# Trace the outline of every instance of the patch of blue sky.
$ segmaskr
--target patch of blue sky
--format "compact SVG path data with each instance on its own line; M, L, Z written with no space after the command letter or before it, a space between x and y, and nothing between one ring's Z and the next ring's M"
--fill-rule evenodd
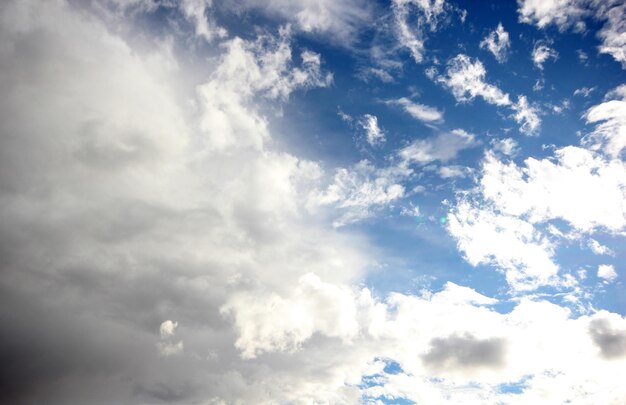
M364 158L380 169L398 163L397 150L416 140L422 140L459 128L476 135L476 144L445 162L438 161L410 165L415 174L401 182L407 191L406 196L379 210L370 218L346 226L346 231L356 230L365 234L371 241L379 258L372 266L363 283L382 296L392 291L414 293L425 287L437 291L448 281L469 286L486 295L498 298L500 311L510 307L504 274L492 265L469 266L446 229L447 208L442 201L454 202L458 191L470 189L479 175L481 160L494 139L513 138L520 151L509 159L521 165L527 157L550 158L556 148L579 144L582 136L591 131L582 116L588 108L601 102L607 91L622 83L624 76L621 66L608 55L597 53L598 37L569 31L560 32L553 25L539 31L534 25L520 23L516 2L490 2L458 1L455 6L468 11L465 23L451 15L440 23L439 29L426 35L424 61L417 65L407 51L396 48L384 57L397 63L397 67L388 71L393 80L385 81L362 72L378 65L370 58L372 45L390 45L394 36L381 29L392 18L385 12L378 22L362 30L351 45L339 44L319 34L294 31L292 42L294 63L299 63L300 51L309 50L321 54L322 69L334 74L331 87L294 93L269 122L275 138L298 156L320 162L328 174L341 167L349 168ZM593 236L615 252L614 256L594 256L582 242L559 242L554 257L563 274L585 270L588 276L581 283L592 295L592 304L623 314L626 310L620 291L624 282L624 262L623 237L599 232ZM485 66L485 82L496 86L514 102L522 95L540 111L541 127L537 137L522 134L510 108L490 104L479 96L468 102L460 102L442 85L427 76L426 69L434 67L439 75L445 73L447 60L464 53ZM224 12L217 6L213 11L232 36L256 36L250 25L272 32L276 31L276 19L251 9L242 16ZM479 43L501 23L509 35L511 46L505 62L500 63ZM390 102L402 97L442 112L442 120L426 122L415 119L399 105ZM354 123L366 114L374 115L387 140L374 148L364 141L364 131ZM544 41L558 52L558 57L545 62L541 70L534 65L531 55L537 41ZM612 283L605 283L595 275L599 264L614 264L619 277ZM464 178L441 178L437 171L447 164L470 169ZM562 300L563 291L552 287L540 287L536 293L551 295L554 301ZM419 216L401 215L406 207L419 207ZM587 21L589 32L598 32L600 22ZM349 124L338 115L339 110L355 120ZM389 10L390 2L379 1L379 10ZM593 89L586 94L574 92L580 88ZM424 191L410 192L418 186ZM152 18L163 19L159 13Z

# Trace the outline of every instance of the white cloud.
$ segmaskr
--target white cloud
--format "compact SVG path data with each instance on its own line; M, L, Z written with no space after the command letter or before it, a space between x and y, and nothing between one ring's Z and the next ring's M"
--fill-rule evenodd
M626 85L620 85L605 96L608 100L587 110L584 117L588 123L595 123L596 127L591 133L584 138L583 143L594 150L601 150L609 156L615 158L619 157L624 149L626 149Z
M424 56L426 35L426 31L435 31L440 19L446 15L446 4L445 0L393 0L391 8L393 13L396 33L400 45L408 49L412 57L416 63L422 63Z
M282 151L276 141L271 148L270 117L261 113L286 100L293 91L329 84L316 53L300 53L301 63L292 63L288 38L284 35L247 40L234 38L213 51L211 64L186 65L191 58L180 57L180 73L160 64L166 57L150 59L86 11L73 9L70 2L21 1L0 4L0 88L4 98L0 108L0 170L2 273L11 284L0 283L1 295L10 305L2 306L2 353L17 357L10 372L19 383L11 387L16 396L33 402L145 404L159 402L186 403L354 403L371 398L400 397L428 403L508 402L513 403L616 402L624 397L623 316L605 313L575 318L564 308L546 301L523 299L507 314L489 308L498 301L469 288L447 283L441 291L417 295L393 294L381 299L356 285L371 258L366 240L326 229L323 218L308 215L303 207L322 174L319 165ZM336 191L352 208L373 200L385 204L401 193L397 179L411 174L407 168L376 169L363 162L356 177L349 173L339 179L359 191ZM456 146L443 153L427 146L429 159L452 160ZM500 384L525 381L521 393L502 393ZM398 374L385 373L382 359L393 359L402 368ZM476 139L460 132L449 138L464 145ZM197 85L195 93L179 83L181 76ZM364 376L375 376L375 385L364 384ZM492 361L475 360L480 352ZM191 73L208 72L203 79Z
M538 160L533 158L526 159L522 167L513 164L501 162L492 155L488 154L483 165L483 175L480 181L484 197L495 205L501 212L510 215L527 217L533 224L559 218L566 221L577 230L587 233L599 228L616 231L626 228L626 205L624 204L626 179L626 169L620 161L607 161L583 148L569 146L555 151L554 158Z
M407 98L403 97L398 99L388 101L389 104L393 104L401 106L406 112L416 119L427 123L431 122L438 123L443 121L443 112L434 107L429 106L413 102Z
M401 165L406 167L412 164L426 164L435 161L445 162L454 159L460 151L476 146L478 143L473 135L461 129L456 129L449 132L440 133L432 137L424 139L418 139L398 151L397 154L401 161Z
M439 168L439 176L444 179L454 178L465 177L467 176L468 168L462 166L455 165L451 166L443 166Z
M376 212L382 209L405 195L405 189L401 182L413 172L409 169L391 166L387 168L378 168L366 160L362 160L351 168L338 168L334 177L333 181L325 190L312 193L309 199L309 207L332 205L339 209L342 214L332 223L336 227L342 226L369 218Z
M175 355L182 353L184 349L184 345L182 341L174 341L174 337L176 333L176 328L178 327L178 323L170 320L167 320L160 324L160 333L161 341L157 343L157 348L161 356L169 357Z
M460 249L471 264L490 263L506 272L508 282L515 289L531 289L544 284L559 284L558 267L552 258L556 245L545 236L540 228L547 224L551 233L559 238L579 238L583 235L603 231L617 234L626 229L626 168L620 160L607 158L589 149L569 146L556 150L551 158L541 159L527 158L522 166L501 161L491 152L487 153L482 165L477 200L462 198L452 210L448 223L449 230L457 240ZM584 117L590 122L601 122L585 142L599 150L602 144L594 143L620 136L623 128L618 100L611 100L590 109ZM563 221L573 229L568 236L550 223L556 220ZM593 251L602 254L611 252L591 239L590 246ZM605 148L614 156L622 149L618 146ZM618 89L608 95L619 97L622 91Z
M232 146L245 144L260 149L269 137L266 119L247 106L257 97L263 97L272 100L286 100L295 89L328 86L332 80L332 75L321 71L321 60L318 54L306 50L299 56L302 62L300 67L293 67L288 29L282 29L279 37L261 36L255 41L245 41L237 37L222 45L225 49L217 69L213 72L211 80L197 88L203 113L201 127L214 149L225 150Z
M503 106L507 106L511 104L508 94L504 93L497 87L491 84L485 82L486 71L483 65L478 59L472 60L468 55L460 54L448 61L446 73L446 76L439 76L435 79L440 83L449 88L456 99L461 102L469 102L478 96L482 97L487 103Z
M526 97L522 95L518 97L517 103L513 103L508 95L496 86L485 81L486 71L483 64L478 59L472 60L468 55L460 54L448 61L445 75L436 76L434 80L442 84L450 90L458 102L471 102L477 97L481 97L488 103L500 106L507 106L515 112L513 117L520 125L520 132L529 135L536 135L539 130L541 122L538 108L530 105Z
M341 120L345 122L350 123L354 120L352 116L346 113L340 108L338 108L337 114L341 119Z
M382 68L375 68L371 67L369 68L365 68L360 71L358 77L367 82L370 77L374 77L383 82L384 83L390 83L394 82L393 76L386 70Z
M221 310L227 314L232 313L239 336L235 344L245 358L253 358L264 352L273 351L283 351L292 352L301 348L302 343L309 339L317 332L327 336L340 338L347 342L356 337L359 331L359 325L357 321L357 297L355 292L346 287L323 282L316 274L308 273L299 278L297 287L286 298L273 293L268 296L258 296L247 294L233 297Z
M626 5L618 1L614 1L615 6L606 10L600 9L596 15L599 18L606 18L606 22L602 29L599 31L598 36L602 41L599 52L611 55L617 61L621 63L623 69L626 69L626 39L624 34L626 23Z
M545 41L538 41L535 45L533 49L532 55L532 59L534 64L538 69L543 70L544 63L550 59L554 60L558 60L558 52L552 48L551 49Z
M490 142L492 149L496 152L501 153L507 156L513 156L517 154L519 149L517 141L511 138L506 138L502 139L495 139Z
M160 329L159 329L161 337L172 336L175 334L175 331L178 326L178 322L175 322L170 320L166 320L160 325Z
M460 249L471 264L490 263L506 272L507 280L514 290L532 289L545 284L559 285L565 282L557 277L558 267L552 258L559 239L549 240L542 229L546 225L549 232L558 238L574 240L595 232L622 233L626 227L626 168L621 160L609 159L588 149L572 146L556 149L552 157L541 159L527 158L521 166L511 162L504 162L498 159L493 152L488 152L483 162L478 189L470 193L471 198L462 197L452 209L448 223L448 230L457 240ZM553 224L563 220L572 230L567 233L562 232ZM621 127L615 126L606 129L604 135L609 136ZM591 244L592 249L600 251L602 247ZM602 123L595 130L602 129Z
M317 207L332 206L339 211L339 217L332 222L335 227L343 226L370 218L385 208L389 207L396 201L406 196L407 192L403 184L414 172L410 165L423 165L436 161L447 162L456 158L459 152L478 145L474 135L459 128L449 132L445 132L426 139L418 139L396 152L396 162L385 167L377 167L367 160L363 160L349 168L338 168L331 182L325 189L312 192L308 199L308 208L313 211ZM439 172L444 176L458 175L458 169L451 166Z
M358 122L361 127L365 132L366 139L367 143L371 146L377 146L385 142L385 134L383 130L379 127L377 117L373 115L365 114L361 118Z
M0 186L3 247L14 246L2 266L2 274L12 279L10 299L2 286L4 300L11 299L24 315L22 327L13 329L19 354L43 349L50 356L21 356L14 371L23 384L14 395L40 401L94 403L105 401L131 404L173 401L267 403L271 401L287 402L317 397L331 401L334 390L345 391L343 379L308 378L315 375L304 358L286 367L272 361L256 365L243 362L234 346L235 326L219 314L219 308L238 292L290 290L311 268L328 282L342 282L358 277L368 259L362 242L327 230L318 219L307 221L303 205L320 167L265 144L271 137L265 112L286 99L292 91L329 83L317 55L304 51L293 64L286 34L254 40L231 39L195 66L187 53L180 58L178 72L161 63L169 57L145 35L142 49L136 49L86 10L74 10L69 2L11 1L0 4L0 89L6 97L0 108ZM176 319L185 329L166 325L164 331L175 330L175 337L154 330L165 319ZM275 383L290 390L265 390ZM216 359L207 359L207 353L217 353ZM0 311L3 323L9 312ZM173 55L189 51L183 46ZM41 375L27 370L47 370Z
M574 95L580 95L584 97L589 97L589 95L596 89L595 85L594 87L584 87L577 89L574 91Z
M586 14L582 1L578 0L522 0L518 2L519 7L518 11L520 21L525 23L537 25L540 29L552 24L557 25L561 31L572 25Z
M442 291L421 296L393 293L381 301L365 289L357 290L327 283L312 275L307 275L298 288L306 290L304 294L245 298L260 303L281 302L271 307L283 316L268 316L245 300L238 303L243 315L251 317L240 324L240 350L247 355L260 355L263 351L288 353L292 361L315 353L322 354L320 344L325 341L332 355L334 377L340 384L365 385L354 399L362 398L371 402L403 399L428 403L509 403L520 404L547 399L555 403L581 401L608 402L619 399L624 393L618 371L623 365L626 352L626 318L603 311L592 316L572 317L569 310L549 302L524 298L509 312L499 313L488 308L498 302L471 289L447 282ZM501 388L512 383L521 385L519 392L512 393ZM388 361L393 361L399 370L389 373L384 370ZM340 395L332 400L349 397ZM326 340L314 339L322 335Z
M267 17L274 18L278 17L293 24L295 28L303 32L321 34L329 41L343 45L349 46L356 40L360 29L372 19L373 6L364 0L352 0L339 2L328 0L313 1L307 0L274 0L270 1L260 0L237 0L230 6L236 9L241 8L259 10L264 12Z
M602 41L598 49L600 53L606 53L610 55L626 69L626 41L622 35L624 25L626 21L626 6L619 0L598 1L592 0L519 0L518 5L519 20L524 23L533 24L540 28L544 28L552 24L556 25L562 32L573 26L575 31L582 32L586 31L585 18L592 18L604 24L597 35Z
M462 201L455 206L448 216L447 226L450 233L457 241L459 250L463 252L468 262L475 266L482 264L491 264L505 272L507 281L512 288L518 291L531 290L545 284L558 284L557 273L559 268L553 259L554 248L551 242L544 236L535 230L531 224L517 217L499 213L492 209L470 201Z
M608 247L601 244L596 240L594 239L590 239L588 243L589 248L593 251L592 252L598 255L609 255L613 256L615 253L609 248Z
M526 135L537 135L541 125L541 120L539 117L539 109L535 106L530 105L526 97L522 95L518 97L518 101L511 107L515 112L513 116L515 120L520 126L520 132Z
M194 23L196 35L203 37L206 41L210 42L215 38L223 38L228 35L226 29L217 25L208 15L212 6L213 0L184 0L178 5L187 19Z
M494 56L499 63L503 63L507 60L510 49L510 41L508 32L505 31L501 23L499 23L495 31L490 32L488 36L483 39L480 43L480 48L489 50Z
M613 265L600 265L598 268L597 273L597 277L604 279L607 282L612 282L617 278L617 274Z

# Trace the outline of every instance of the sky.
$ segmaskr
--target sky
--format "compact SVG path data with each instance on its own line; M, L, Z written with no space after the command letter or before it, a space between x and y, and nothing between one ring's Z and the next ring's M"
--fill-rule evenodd
M0 8L0 404L126 405L179 404L221 405L232 404L623 404L626 400L626 160L626 5L620 0L537 0L495 1L411 0L6 0Z

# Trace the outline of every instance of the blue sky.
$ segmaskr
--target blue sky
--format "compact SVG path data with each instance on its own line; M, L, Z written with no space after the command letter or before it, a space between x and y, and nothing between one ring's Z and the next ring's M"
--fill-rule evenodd
M573 0L462 1L442 0L223 0L110 0L37 2L15 0L0 4L0 190L0 297L0 356L9 365L0 378L0 404L72 403L177 404L487 404L624 403L626 393L620 378L626 365L626 242L626 42L626 6L619 1Z

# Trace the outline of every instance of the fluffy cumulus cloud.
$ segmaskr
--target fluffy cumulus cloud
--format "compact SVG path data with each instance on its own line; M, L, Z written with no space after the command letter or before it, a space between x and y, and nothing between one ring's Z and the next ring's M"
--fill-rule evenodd
M597 276L602 279L609 283L614 281L617 277L618 276L613 265L600 265L597 272Z
M494 209L473 201L464 201L457 204L448 216L448 230L456 239L460 250L464 253L467 260L471 265L487 264L492 265L501 270L505 273L507 283L515 290L531 290L543 285L558 284L557 275L559 267L554 260L554 246L547 237L535 229L532 224L523 219L510 215L503 214Z
M540 129L541 121L538 108L529 104L526 96L520 95L517 102L513 103L509 95L496 86L487 82L486 77L487 72L481 61L470 57L464 54L460 54L448 61L445 74L436 76L436 72L431 75L434 80L450 90L455 99L462 103L472 102L476 97L480 97L490 104L503 107L508 107L514 111L513 117L520 125L520 132L529 135L536 135Z
M486 102L500 106L507 106L511 104L510 97L496 86L485 81L486 75L486 69L480 60L472 58L464 54L460 54L449 60L445 76L441 76L437 77L437 81L441 83L450 90L455 98L461 102L469 102L473 100L477 97L483 98Z
M323 346L332 353L334 366L325 380L347 385L345 391L334 391L331 397L319 392L315 398L322 401L382 401L402 399L432 403L482 402L495 403L503 402L514 403L541 399L559 402L575 400L616 402L623 394L618 376L613 375L623 364L623 317L603 312L594 316L572 317L568 310L545 301L523 300L508 313L499 313L490 308L497 301L468 288L449 283L438 293L422 296L392 294L384 300L376 299L369 290L329 284L311 275L305 275L297 288L298 294L249 296L257 305L242 302L238 346L244 357L286 353L293 362L310 353L319 353ZM309 383L319 390L329 388L317 378ZM266 317L265 305L270 305L280 316ZM503 387L518 383L518 393L512 393ZM575 367L583 360L589 368ZM353 390L358 386L364 387L358 395ZM396 371L387 370L388 364L394 364ZM546 390L549 385L558 389Z
M585 232L600 228L612 231L619 231L626 227L624 196L624 185L626 185L626 169L620 161L608 161L583 148L569 146L555 152L554 160L528 158L522 168L512 163L505 163L491 156L487 156L483 169L484 175L480 181L485 198L493 203L502 212L513 215L528 217L531 222L541 222L558 218L563 220L576 229Z
M561 32L573 27L577 32L584 32L587 28L584 20L593 19L603 25L596 35L602 41L597 51L610 55L626 69L626 40L623 34L626 21L626 7L621 0L609 0L605 1L591 0L518 0L518 6L519 20L524 23L533 24L540 28L545 28L551 25L556 25Z
M603 152L601 145L594 144L590 139L621 137L621 126L614 124L603 127L606 123L601 122L592 133L589 141L595 148L591 149L577 146L568 146L556 150L551 158L542 159L528 158L521 165L498 158L494 152L488 152L483 161L481 175L478 181L479 189L473 193L473 197L463 196L451 212L448 227L469 262L474 265L490 263L503 270L512 289L534 289L541 285L561 285L564 281L555 275L560 271L554 259L556 244L548 234L564 236L563 232L556 230L560 226L567 232L572 231L574 236L602 232L618 234L626 230L626 168L621 160L617 159L610 142ZM595 253L610 254L611 250L592 240L589 245ZM614 278L607 266L598 271L598 276L610 281ZM604 107L606 103L590 108L586 117ZM555 228L557 222L563 223Z
M626 395L621 371L626 365L626 318L604 310L579 315L540 296L496 297L445 280L433 291L384 293L365 287L365 270L377 260L369 240L357 233L332 228L366 219L407 196L406 184L429 164L444 164L439 173L449 177L465 167L453 161L465 150L484 144L474 134L458 129L408 140L395 148L381 167L367 160L330 171L325 163L300 158L280 141L283 129L274 121L302 91L324 91L333 83L323 55L294 44L294 30L353 39L356 24L370 11L359 2L236 2L242 10L259 9L269 17L290 20L292 27L256 31L240 37L236 30L220 31L218 1L132 2L133 14L118 13L121 1L103 1L92 9L76 2L13 0L0 3L0 258L0 359L0 404L243 404L382 403L402 400L427 403L619 403ZM468 191L451 210L448 227L469 262L500 268L517 291L548 283L567 284L553 258L559 242L539 226L557 220L591 239L591 234L623 232L626 175L615 133L620 127L621 88L584 115L595 129L584 138L584 147L560 148L549 158L510 162L518 146L510 137L494 142L477 176L476 194ZM139 16L163 17L158 10L178 13L177 35L161 42ZM436 18L439 1L394 3L421 10L428 25ZM504 93L483 83L476 92L460 92L462 98L508 99ZM407 101L399 105L426 122L437 122L435 111Z
M496 29L488 34L480 43L480 48L485 49L492 53L499 63L503 63L507 60L510 49L510 40L508 32L505 31L501 23L499 23Z
M584 3L579 0L549 0L545 1L537 0L518 0L519 10L518 8L520 22L531 23L536 24L539 28L543 28L551 24L556 24L560 29L564 29L578 21L580 17L585 16Z

